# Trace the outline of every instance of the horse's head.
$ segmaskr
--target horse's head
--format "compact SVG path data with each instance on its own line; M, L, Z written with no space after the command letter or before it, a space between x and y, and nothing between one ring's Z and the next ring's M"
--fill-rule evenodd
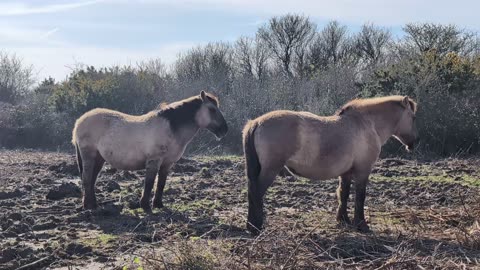
M217 138L221 138L225 136L228 130L228 126L226 121L223 115L218 106L218 101L213 95L209 94L208 95L205 91L201 91L200 96L202 100L202 104L197 114L196 119L197 124L202 128L205 128L214 134Z
M403 109L400 118L393 135L402 143L405 145L407 150L413 150L415 145L418 140L417 127L416 129L415 118L416 108L417 106L415 102L406 95L401 102Z

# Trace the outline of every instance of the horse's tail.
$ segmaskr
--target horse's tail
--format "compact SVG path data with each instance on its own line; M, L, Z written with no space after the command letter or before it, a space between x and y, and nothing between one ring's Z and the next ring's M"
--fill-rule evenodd
M258 177L260 172L261 166L259 162L258 155L255 147L254 138L254 133L258 125L257 123L252 121L248 123L244 129L243 134L243 142L244 152L246 163L246 172L249 183L257 183ZM253 186L249 185L249 189Z
M258 234L262 227L263 223L263 213L262 198L259 193L259 175L261 170L261 166L256 149L254 140L256 128L258 127L258 122L248 122L243 131L243 143L246 166L246 172L248 180L248 216L247 229L254 234Z
M72 133L72 139L71 141L74 146L76 151L77 163L80 175L80 178L82 175L83 167L82 163L83 164L79 148L77 139L76 137L78 125L78 119L75 123Z
M77 143L74 144L76 151L77 163L80 175L81 178L82 176L83 168L83 164L79 148Z
M78 127L79 121L78 119L77 119L74 125L74 127L72 131L72 138L71 142L75 147L77 144L77 140L76 135Z

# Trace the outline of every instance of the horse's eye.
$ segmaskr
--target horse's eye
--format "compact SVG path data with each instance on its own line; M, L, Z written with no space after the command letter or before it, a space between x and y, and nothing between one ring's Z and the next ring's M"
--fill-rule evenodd
M211 114L212 112L212 114L216 112L215 108L210 107L209 110Z

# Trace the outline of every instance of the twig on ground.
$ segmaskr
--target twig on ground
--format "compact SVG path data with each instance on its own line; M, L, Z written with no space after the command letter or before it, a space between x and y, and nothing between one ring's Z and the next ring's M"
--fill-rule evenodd
M17 270L35 269L37 269L40 265L54 256L55 255L51 254L47 256L35 261L28 264L22 266L16 269Z

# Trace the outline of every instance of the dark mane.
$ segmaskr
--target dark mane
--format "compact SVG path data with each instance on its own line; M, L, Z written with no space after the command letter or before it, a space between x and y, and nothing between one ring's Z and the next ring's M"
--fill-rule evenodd
M169 104L163 103L159 105L160 109L157 116L163 117L169 121L171 127L174 132L178 131L181 126L195 124L195 116L197 112L200 108L203 102L200 96L194 96L189 98ZM207 93L207 98L214 104L218 107L218 98L211 94Z
M334 115L338 116L343 115L346 111L350 109L350 107L346 104L344 105L339 109L336 111Z

